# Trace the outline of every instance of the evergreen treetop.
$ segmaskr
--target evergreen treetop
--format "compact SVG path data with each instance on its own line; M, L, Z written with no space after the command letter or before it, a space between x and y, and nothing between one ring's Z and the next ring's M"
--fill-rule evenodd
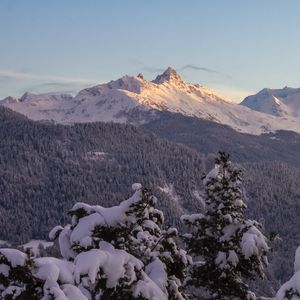
M261 226L258 222L246 219L244 213L246 206L244 199L242 188L242 184L241 171L233 166L229 160L229 155L221 151L216 159L214 169L204 178L205 192L205 203L206 205L204 213L183 216L182 219L185 224L191 227L192 231L184 236L187 246L187 250L196 258L191 273L189 283L195 287L200 288L207 299L239 299L243 300L248 299L255 299L255 295L250 290L244 279L253 279L256 275L263 276L263 268L267 263L267 254L269 250L266 237L261 232Z

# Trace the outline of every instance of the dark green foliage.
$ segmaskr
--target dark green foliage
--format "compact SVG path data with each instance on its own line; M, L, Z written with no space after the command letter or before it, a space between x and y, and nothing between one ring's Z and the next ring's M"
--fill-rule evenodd
M147 300L147 299L141 296L135 297L133 299L132 293L121 288L113 289L106 289L101 297L101 300L112 300L110 299L119 300Z
M0 254L0 264L7 266L9 271L7 277L0 273L0 283L4 289L8 287L15 287L16 292L12 292L4 296L3 300L24 300L26 299L37 300L41 299L43 295L42 290L43 283L37 278L32 275L32 270L33 263L32 258L29 252L27 254L27 258L24 265L11 266L11 264L4 255Z
M99 277L96 283L95 282L95 286L91 287L90 291L92 296L92 299L96 299L100 296L98 295L101 294L101 300L112 300L110 299L119 300L149 300L141 296L135 297L134 298L131 289L134 284L140 279L142 279L139 271L135 270L137 277L135 281L131 282L126 281L124 278L120 280L119 285L118 283L117 287L111 288L107 288L107 283L105 278L105 274L101 270L98 274L98 278Z

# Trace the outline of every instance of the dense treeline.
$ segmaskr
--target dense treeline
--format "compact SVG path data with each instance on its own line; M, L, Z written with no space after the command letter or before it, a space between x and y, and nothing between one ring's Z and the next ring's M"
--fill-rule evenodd
M244 164L246 177L245 178L245 187L248 197L248 204L250 217L254 217L262 222L269 234L278 234L278 238L274 240L273 259L275 262L271 269L272 277L282 281L287 279L292 272L294 254L297 247L300 243L300 236L299 232L300 222L299 218L300 210L300 170L294 167L280 163L259 163L255 164Z
M49 125L28 121L13 120L2 122L0 129L0 191L1 195L0 208L2 217L0 221L1 229L1 239L22 243L31 238L45 237L50 228L55 224L65 222L65 213L74 202L84 201L91 204L98 203L109 206L116 204L130 193L128 187L133 182L138 181L157 190L158 195L164 200L159 204L165 211L166 216L170 222L184 210L199 206L199 202L192 192L200 189L199 179L205 168L202 157L194 151L158 138L152 134L146 133L130 125L108 124L103 123L83 124L72 126ZM165 187L166 184L173 184L179 201L173 201L173 198L156 187Z

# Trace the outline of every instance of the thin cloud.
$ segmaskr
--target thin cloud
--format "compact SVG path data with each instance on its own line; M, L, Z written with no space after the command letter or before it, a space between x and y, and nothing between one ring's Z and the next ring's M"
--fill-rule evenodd
M77 90L86 86L85 84L81 84L75 83L77 84L72 83L52 82L47 82L49 83L44 83L35 85L25 89L21 89L20 91L21 93L28 92L36 93L53 92L53 91L66 93L67 94L75 94L79 91Z
M6 81L7 80L33 80L46 81L51 83L66 84L94 84L97 83L93 80L91 80L83 78L73 78L57 76L48 75L40 74L28 73L11 70L0 69L0 80Z
M200 66L198 66L191 64L187 64L182 67L176 70L181 71L188 70L203 71L205 72L217 74L228 78L231 79L233 78L230 75L226 74L223 73L216 70L215 70L208 68Z
M162 73L165 69L157 67L153 67L146 65L142 62L139 60L135 59L131 59L130 62L130 63L134 65L140 70L151 73Z
M233 79L232 78L230 75L220 72L216 70L201 66L199 66L192 64L187 64L183 66L175 69L178 71L183 71L187 70L200 71L218 75L225 77L229 79ZM151 67L143 65L143 70L150 73L156 73L165 71L165 69L163 68L155 67Z
M57 76L33 73L29 72L20 71L4 69L0 69L0 82L1 86L5 86L7 90L7 86L14 86L14 91L16 91L16 86L20 86L17 93L23 93L28 91L33 93L58 92L68 93L75 94L79 90L86 87L95 85L100 83L97 81L84 78L78 78ZM12 92L6 92L4 96L5 97Z
M187 69L196 70L203 71L211 73L219 73L218 71L214 70L204 67L202 67L190 64L187 64L177 70L182 71Z

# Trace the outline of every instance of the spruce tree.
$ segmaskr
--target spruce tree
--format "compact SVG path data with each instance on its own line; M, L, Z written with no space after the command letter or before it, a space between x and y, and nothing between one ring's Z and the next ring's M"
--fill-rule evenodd
M5 248L0 250L0 299L9 300L18 300L27 299L38 300L42 298L43 294L43 286L41 280L40 280L32 275L33 258L29 250L26 254L16 249L11 249Z
M183 216L182 219L185 224L191 227L192 231L184 236L187 246L188 252L194 256L194 262L188 282L193 286L200 289L203 298L206 299L230 300L237 299L256 299L255 295L250 290L244 279L254 279L256 275L263 276L263 268L267 261L267 254L269 250L266 237L261 232L261 226L258 222L246 219L244 213L246 206L243 200L244 197L242 187L241 170L234 168L229 160L229 155L221 151L215 161L215 168L204 178L205 192L205 203L206 205L204 213Z
M75 229L79 224L81 218L90 216L96 212L104 217L104 221L97 223L91 231L89 244L78 242L73 243L71 248L77 253L93 248L98 248L101 241L108 242L116 248L123 250L142 261L145 266L145 273L155 281L161 289L167 296L169 300L179 300L188 299L188 297L184 292L182 283L186 277L187 269L191 261L190 257L177 245L178 231L174 228L164 228L164 217L163 212L155 208L157 200L152 194L150 190L137 183L132 186L135 193L131 198L122 202L119 207L123 210L121 215L118 216L113 220L106 218L106 213L99 207L78 204L74 206L70 213L73 217L73 221L71 227ZM158 274L161 278L155 278Z

